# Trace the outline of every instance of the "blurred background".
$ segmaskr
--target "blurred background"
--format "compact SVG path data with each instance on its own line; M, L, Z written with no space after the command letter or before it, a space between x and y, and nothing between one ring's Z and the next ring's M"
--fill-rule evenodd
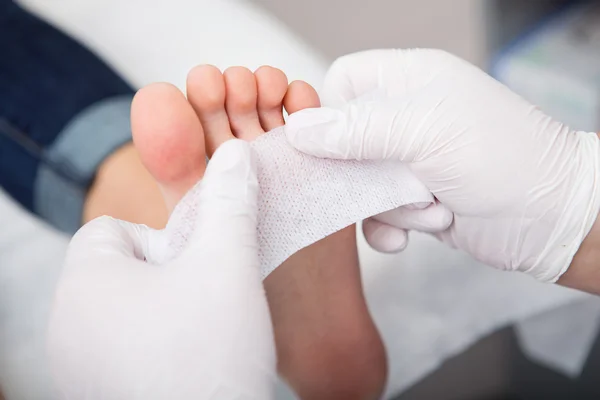
M365 49L395 47L431 47L445 49L481 67L551 115L577 129L597 131L600 126L600 3L592 1L542 0L260 0L238 1L150 0L24 0L17 3L87 46L135 88L156 81L170 81L183 89L186 72L194 65L208 62L218 66L243 65L253 68L266 63L283 69L291 79L305 79L318 88L330 63L344 54ZM373 254L361 241L361 259L368 302L388 347L391 367L387 398L400 400L585 399L600 399L600 302L595 298L491 271L458 254L442 248L429 238L415 235L409 251L396 257ZM43 257L44 274L37 274L43 263L21 257L16 240L0 232L0 284L13 289L0 294L0 303L16 305L13 309L0 305L0 314L0 386L4 386L6 399L43 399L45 381L40 350L43 322L46 299L30 293L49 293L55 278L48 270L59 272L66 236L45 228L12 202L13 194L0 197L0 226L17 226L24 220ZM31 310L27 322L12 317L26 306ZM293 398L282 383L278 388L278 399ZM25 264L30 272L16 274ZM55 260L52 269L47 267L49 259Z

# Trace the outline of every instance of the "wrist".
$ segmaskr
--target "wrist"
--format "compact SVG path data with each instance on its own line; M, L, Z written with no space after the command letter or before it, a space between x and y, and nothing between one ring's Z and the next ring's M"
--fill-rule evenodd
M596 294L600 294L600 220L598 211L595 216L595 221L587 235L582 242L578 250L573 258L569 267L565 273L560 278L557 283L564 286ZM596 137L600 138L600 133L597 133Z
M582 243L574 257L568 269L560 278L557 283L562 285L568 287L596 294L600 294L600 218L597 218L592 228Z

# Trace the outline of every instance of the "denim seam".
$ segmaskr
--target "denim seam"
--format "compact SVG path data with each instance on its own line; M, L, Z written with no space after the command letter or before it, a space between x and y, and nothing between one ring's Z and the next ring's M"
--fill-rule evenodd
M11 141L15 143L24 150L41 163L46 165L60 175L62 179L72 181L76 184L80 179L69 172L73 168L64 168L46 157L43 147L33 140L20 129L10 123L7 119L0 117L0 135L7 137ZM68 159L64 161L68 163Z
M74 117L44 153L43 161L39 166L34 188L34 211L61 230L73 233L80 227L81 223L86 194L96 175L97 168L112 152L131 140L129 113L132 95L125 95L106 99L87 108Z

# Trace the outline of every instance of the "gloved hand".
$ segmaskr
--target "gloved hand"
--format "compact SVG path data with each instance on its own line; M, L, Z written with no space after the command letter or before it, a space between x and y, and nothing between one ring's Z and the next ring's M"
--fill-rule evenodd
M275 376L275 349L270 316L259 270L256 233L258 182L248 143L232 139L219 148L212 159L201 183L201 201L198 206L196 229L182 255L167 265L153 265L143 262L149 245L159 245L162 239L160 232L141 226L103 217L90 222L77 233L70 244L63 274L59 282L50 324L49 351L57 387L62 399L269 399Z
M595 221L600 207L598 192L599 141L596 134L574 131L549 117L477 68L458 58L440 50L376 50L346 56L334 63L327 76L322 98L325 105L336 107L301 111L290 116L286 129L289 140L298 150L317 156L340 159L393 159L406 162L443 205L428 209L429 217L437 215L439 226L444 218L449 221L443 207L451 211L454 219L451 225L437 234L443 242L466 251L480 261L502 269L523 271L542 281L555 281L563 274ZM392 252L399 233L396 228L436 230L424 217L416 222L403 218L403 209L382 214L368 223L367 239L374 248Z

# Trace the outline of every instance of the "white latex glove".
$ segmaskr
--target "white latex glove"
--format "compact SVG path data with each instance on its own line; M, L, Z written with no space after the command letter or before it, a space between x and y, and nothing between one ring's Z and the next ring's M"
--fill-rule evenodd
M329 71L323 91L324 104L338 108L311 109L299 112L288 118L287 133L290 142L301 151L317 156L340 159L394 159L409 163L416 176L424 182L442 204L455 215L450 227L436 235L447 244L465 250L480 261L504 270L521 270L543 281L555 281L563 274L595 221L599 211L598 180L599 139L595 133L576 132L549 117L474 66L450 54L437 50L375 50L346 56L336 61ZM416 223L400 215L406 211L401 209L378 216L368 224L367 239L375 249L393 251L398 229L427 228L426 217ZM446 219L443 207L431 208L430 213Z
M59 282L49 330L49 351L60 399L124 399L269 399L275 378L275 349L270 316L259 271L256 230L258 183L249 145L239 140L231 140L220 147L211 160L201 184L201 200L198 206L196 229L183 255L167 265L151 265L142 261L150 243L162 240L160 233L149 228L104 217L90 222L75 235L70 245L63 274Z

